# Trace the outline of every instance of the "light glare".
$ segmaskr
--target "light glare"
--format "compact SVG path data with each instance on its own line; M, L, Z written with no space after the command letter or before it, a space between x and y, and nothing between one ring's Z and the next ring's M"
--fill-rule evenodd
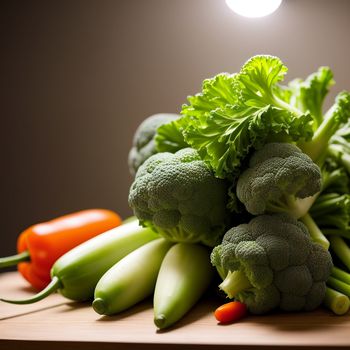
M241 16L253 18L266 16L272 13L277 10L283 0L226 0L226 3L230 9Z

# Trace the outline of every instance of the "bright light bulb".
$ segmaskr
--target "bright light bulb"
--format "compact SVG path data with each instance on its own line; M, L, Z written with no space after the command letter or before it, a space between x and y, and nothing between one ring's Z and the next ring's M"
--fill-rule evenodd
M226 3L231 10L240 15L253 18L266 16L272 13L277 10L283 0L226 0Z

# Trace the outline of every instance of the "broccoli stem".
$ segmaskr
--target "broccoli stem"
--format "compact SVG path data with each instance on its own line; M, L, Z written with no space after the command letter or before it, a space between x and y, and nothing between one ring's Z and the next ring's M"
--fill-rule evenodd
M329 213L322 216L316 218L318 225L323 226L328 226L337 227L338 229L346 231L349 227L349 215L339 212L341 213L332 212L334 213ZM336 216L339 215L338 217Z
M306 198L300 199L302 198L296 198L293 196L287 196L286 200L288 204L288 210L287 210L290 214L291 215L297 219L298 219L305 216L316 200L319 194L320 193L316 193L315 195Z
M331 276L341 281L350 285L350 274L341 269L337 267L333 267L331 272Z
M341 163L348 173L350 173L350 156L343 146L338 144L332 144L328 146L328 153L334 157L339 159Z
M323 214L328 213L330 209L338 204L342 198L343 197L336 193L328 193L330 194L325 194L321 196L317 202L313 205L312 210L314 210L317 214L322 216Z
M336 184L337 182L342 180L343 178L342 170L338 168L338 169L335 170L329 173L330 172L326 172L326 174L323 174L322 179L322 191L323 191L328 187L331 185ZM350 160L349 162L349 170L350 168Z
M350 305L350 301L348 297L342 293L333 289L329 287L327 287L325 297L323 302L326 307L327 307L337 315L342 315L348 312Z
M331 235L339 236L350 239L350 231L346 230L336 229L326 229L328 228L322 230L322 231L326 236Z
M350 295L350 285L334 277L330 276L327 281L327 285L331 286L331 287L340 292L344 294L349 297Z
M333 235L332 234L329 238L331 248L336 255L344 264L349 270L350 268L350 249L342 237Z
M337 106L335 103L326 114L324 120L316 131L311 141L307 142L304 142L299 145L303 152L310 156L310 157L314 162L318 163L327 149L328 147L328 143L330 139L338 128L341 123L340 118L338 118L338 114L336 112Z
M319 228L313 219L310 214L306 214L300 219L307 227L309 231L311 237L313 241L318 243L322 245L324 248L328 250L330 243Z
M301 199L302 198L297 198L293 195L287 195L280 199L281 200L276 200L266 206L266 213L288 213L294 218L298 219L306 215L311 207L312 207L317 198L320 193L316 193L315 195Z
M252 285L243 271L238 270L233 272L229 271L229 272L224 280L219 286L220 289L223 290L230 299L234 298L237 294L247 289L253 288L252 287Z

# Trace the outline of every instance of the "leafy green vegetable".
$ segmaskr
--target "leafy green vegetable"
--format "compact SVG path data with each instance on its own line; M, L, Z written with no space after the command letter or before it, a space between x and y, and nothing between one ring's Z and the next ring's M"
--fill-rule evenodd
M162 125L157 129L157 133L155 137L156 148L157 152L169 152L174 153L184 148L190 147L185 140L183 135L183 131L185 123L185 119L184 118L178 119L168 123Z
M244 256L237 260L237 252L230 250L224 241L213 252L213 261L222 277L229 279L221 286L237 288L236 293L229 291L228 295L237 296L251 304L251 309L263 312L278 307L288 310L310 309L319 304L323 296L327 305L341 314L348 306L346 297L330 287L326 290L325 279L313 289L308 289L295 276L305 277L316 261L319 266L329 261L328 249L330 240L337 243L338 248L331 253L348 250L347 242L337 238L350 237L350 198L349 187L350 165L350 93L345 91L338 94L332 107L324 114L323 103L334 81L332 71L327 67L321 67L305 79L295 79L288 84L283 83L288 69L278 57L266 55L257 55L248 60L236 74L222 73L204 81L200 92L188 98L188 102L182 106L181 117L159 127L154 138L158 154L152 157L142 166L130 191L130 203L142 224L153 227L165 237L176 242L198 242L210 245L217 244L223 233L222 229L232 218L237 226L237 215L230 217L226 209L237 213L247 223L252 215L281 212L289 215L281 227L288 222L291 237L300 228L309 239L320 244L310 243L317 257L308 265L303 262L298 265L303 271L281 274L269 266L273 282L263 286L270 274L265 262L249 265L245 258L253 256L261 257L254 238L245 243L248 248L242 250ZM269 248L277 250L281 258L292 255L289 250L299 246L297 240L289 241L282 230L277 228L275 214L268 220L256 218L251 222L263 220L262 228L275 236L264 243L265 255ZM225 181L225 195L214 187L209 191L202 186L191 189L204 174L193 171L193 166L197 161L213 180ZM212 224L208 209L213 202L222 204L219 211L222 225ZM283 291L284 285L290 286L290 280L295 280L306 292L302 295ZM177 160L177 153L185 152L195 152L195 158L189 157L185 165ZM238 238L250 223L233 229ZM275 246L278 234L280 239L287 239L288 243ZM277 275L281 276L278 289L274 283ZM225 268L231 262L238 268ZM338 300L345 306L337 308ZM196 193L190 198L182 195ZM308 283L313 286L313 276Z
M280 141L291 142L301 140L310 140L313 134L312 125L312 118L310 114L301 112L280 98L284 91L277 84L283 79L287 69L277 57L269 56L255 56L246 63L238 74L220 74L213 78L204 81L201 93L188 98L189 104L182 107L182 122L175 122L173 126L179 126L186 142L198 151L202 159L212 167L217 177L235 179L240 171L242 161L252 149L261 147L265 143L271 141ZM166 147L163 141L157 138L157 147L165 151Z
M334 83L332 71L327 67L320 67L317 72L313 73L304 80L300 79L296 79L289 83L288 86L290 91L289 100L288 102L303 112L309 111L315 120L315 127L318 127L321 123L323 119L323 103L325 98L328 93L330 88Z

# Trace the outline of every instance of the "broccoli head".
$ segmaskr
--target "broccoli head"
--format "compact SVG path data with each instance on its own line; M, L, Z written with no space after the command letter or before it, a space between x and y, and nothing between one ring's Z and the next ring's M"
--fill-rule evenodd
M268 143L253 154L249 161L249 167L242 172L237 182L237 197L245 206L247 211L252 214L257 215L265 213L286 212L297 218L303 216L308 208L304 209L297 200L312 196L321 190L321 172L319 167L305 154L294 144L286 143Z
M158 127L162 125L167 124L179 118L179 115L175 114L169 114L164 113L160 114L156 114L149 117L142 122L137 129L134 135L132 147L129 153L128 158L128 162L130 173L134 176L137 170L141 164L153 154L157 153L155 138Z
M171 241L192 243L200 242L209 246L213 246L219 243L227 227L227 212L226 208L228 184L225 180L216 178L195 150L190 148L185 148L173 154L168 152L158 153L148 158L138 170L136 176L129 193L129 204L142 225L150 227Z
M211 254L211 262L217 269L223 280L219 287L226 293L229 298L235 298L244 303L252 313L260 314L265 313L277 308L286 311L312 310L319 306L324 298L326 290L326 281L329 277L332 266L332 261L329 252L320 245L311 240L307 229L303 224L287 214L275 214L273 215L262 215L254 218L247 224L242 224L227 231L223 238L222 243L214 248Z

